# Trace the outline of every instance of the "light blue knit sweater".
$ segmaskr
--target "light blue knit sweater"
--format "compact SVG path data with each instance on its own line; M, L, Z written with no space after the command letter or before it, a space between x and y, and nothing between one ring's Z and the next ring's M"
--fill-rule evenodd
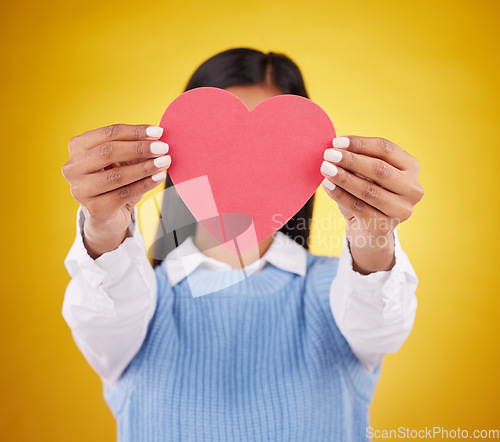
M336 325L329 306L329 287L337 272L338 259L308 254L308 271L305 277L281 270L269 264L262 270L237 284L204 296L193 298L186 278L171 288L163 265L157 267L158 297L156 312L151 321L143 345L112 390L104 389L105 397L118 423L118 437L121 442L178 441L365 441L369 407L379 375L380 365L373 374L368 374L355 357ZM233 271L215 272L198 268L189 280L189 284L217 285L234 276Z

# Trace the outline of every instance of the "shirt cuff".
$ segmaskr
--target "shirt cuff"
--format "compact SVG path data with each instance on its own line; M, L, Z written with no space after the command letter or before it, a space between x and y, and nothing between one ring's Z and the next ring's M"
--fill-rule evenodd
M66 258L64 263L71 277L75 277L78 271L81 271L84 277L91 287L96 289L104 283L106 277L106 285L111 285L121 278L128 268L131 260L146 254L143 240L139 230L137 219L137 210L136 206L131 213L131 221L129 227L132 236L128 237L115 249L103 254L95 260L89 255L83 240L83 228L85 216L80 206L77 212L76 231L76 238Z
M355 287L362 289L369 288L372 290L376 287L382 287L388 289L394 288L398 280L398 276L405 272L416 276L406 254L402 248L397 233L396 229L393 231L395 243L395 265L389 270L373 272L367 275L361 274L353 269L353 261L346 235L344 235L344 245L342 253L340 257L339 265L349 277Z

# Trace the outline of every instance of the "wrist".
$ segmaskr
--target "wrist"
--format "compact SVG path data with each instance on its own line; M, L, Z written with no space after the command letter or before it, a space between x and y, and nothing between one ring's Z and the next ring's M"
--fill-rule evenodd
M128 226L124 229L116 227L116 224L98 222L96 223L86 219L83 226L83 241L89 255L94 259L96 259L103 254L116 249L127 237L132 236Z
M353 270L365 275L379 271L388 271L395 265L395 243L394 232L391 231L384 235L378 236L367 234L361 234L358 232L355 234L346 233L349 248L352 259L352 264Z

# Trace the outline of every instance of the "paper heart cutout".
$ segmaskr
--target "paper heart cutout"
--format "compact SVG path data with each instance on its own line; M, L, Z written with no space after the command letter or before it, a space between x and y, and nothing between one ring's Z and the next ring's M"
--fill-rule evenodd
M164 131L160 140L169 144L172 163L168 171L178 193L195 218L210 235L227 250L235 255L245 252L270 236L282 227L308 201L320 184L323 178L320 171L324 150L330 146L335 134L334 127L328 115L315 103L303 97L289 94L279 95L266 100L250 111L240 99L223 89L204 87L187 91L175 99L164 112L160 124Z

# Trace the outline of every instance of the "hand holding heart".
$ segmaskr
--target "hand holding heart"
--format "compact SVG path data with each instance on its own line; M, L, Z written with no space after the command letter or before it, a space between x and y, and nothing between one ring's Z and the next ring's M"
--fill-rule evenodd
M393 239L392 230L411 215L413 207L424 195L418 180L419 165L416 159L387 139L352 136L335 138L335 130L329 117L318 105L303 97L284 94L265 100L250 112L242 101L229 92L215 88L200 88L184 93L170 104L163 116L159 127L115 125L90 131L72 139L69 144L70 158L62 170L85 214L85 238L87 247L94 258L118 246L123 239L130 221L130 212L145 192L162 182L171 160L165 153L172 152L172 166L168 171L179 194L200 224L210 218L209 232L217 242L234 254L242 253L252 247L250 243L228 248L229 239L236 239L237 228L225 222L237 219L251 220L254 229L253 242L262 242L285 224L307 201L317 189L324 174L323 186L331 198L337 202L347 221L347 233L355 268L364 273L391 268L395 245L388 240L381 247L379 239Z
M413 208L423 196L423 190L418 180L419 162L408 153L392 142L384 138L352 136L334 138L332 148L325 151L321 171L325 178L323 186L328 195L337 203L347 222L346 233L355 263L363 273L379 270L385 270L392 267L394 245L393 231L397 225L411 216ZM381 265L376 261L381 252L385 252L381 260L386 263Z

